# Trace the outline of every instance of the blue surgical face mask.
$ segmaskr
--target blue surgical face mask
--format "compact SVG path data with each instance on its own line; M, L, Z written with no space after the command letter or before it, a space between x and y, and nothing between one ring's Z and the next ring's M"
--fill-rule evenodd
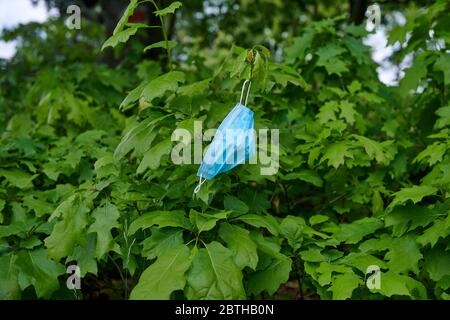
M251 83L246 79L242 89L240 102L234 107L221 123L215 134L213 139L206 152L197 174L201 178L193 193L197 193L204 182L213 178L218 174L223 173L230 170L236 166L243 163L253 157L256 151L254 128L254 112L241 103L244 89L247 82L249 83L247 94L246 104Z

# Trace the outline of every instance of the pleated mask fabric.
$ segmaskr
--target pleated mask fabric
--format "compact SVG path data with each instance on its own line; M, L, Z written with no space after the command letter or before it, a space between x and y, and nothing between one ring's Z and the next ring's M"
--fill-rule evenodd
M242 104L242 99L244 88L248 80L246 80L243 85L240 102L232 109L224 119L217 130L212 141L207 150L197 173L200 178L199 183L193 193L197 193L204 181L213 179L217 175L228 171L250 159L255 155L256 151L254 128L254 112ZM247 101L251 83L249 83L245 104Z

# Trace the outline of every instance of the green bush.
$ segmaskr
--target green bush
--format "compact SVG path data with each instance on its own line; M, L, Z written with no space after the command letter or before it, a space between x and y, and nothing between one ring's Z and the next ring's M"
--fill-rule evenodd
M102 42L96 24L77 35L77 43L52 51L67 31L56 20L8 35L12 38L23 36L22 47L11 62L3 64L0 102L4 118L0 149L0 298L34 298L95 297L94 291L105 292L112 298L153 299L259 299L263 298L380 299L389 298L450 299L450 274L450 196L450 106L448 98L450 79L450 54L443 48L429 43L440 38L448 45L448 4L443 0L429 7L410 12L407 25L394 27L388 40L404 42L409 33L408 44L395 55L400 59L411 52L415 59L398 86L390 87L379 82L369 48L362 43L365 28L345 23L344 17L309 22L299 35L285 41L282 59L270 57L269 51L260 44L248 49L237 46L206 48L194 43L184 59L179 58L183 44L169 39L145 48L165 47L170 58L162 63L130 57L114 70L96 61ZM245 164L204 184L197 196L193 196L198 165L175 165L170 158L172 132L179 127L193 132L194 121L202 120L204 128L216 128L238 100L244 78L253 82L248 105L255 112L255 128L280 129L280 167L277 175L261 176L260 165ZM138 2L132 1L112 36L102 47L119 46L145 26L126 23ZM82 279L82 292L66 289L66 265L79 265ZM366 288L367 268L373 264L381 268L381 289ZM175 1L170 7L155 12L164 19L181 5ZM38 45L33 33L46 29L47 41ZM422 30L434 29L433 39ZM295 294L287 294L287 288L294 288Z

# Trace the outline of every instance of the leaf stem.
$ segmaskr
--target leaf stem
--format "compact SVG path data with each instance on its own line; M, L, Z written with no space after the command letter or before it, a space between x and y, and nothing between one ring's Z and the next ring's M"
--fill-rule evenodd
M171 50L169 46L168 37L165 25L165 19L162 17L164 16L159 15L159 18L161 23L161 27L163 34L164 39L168 56L168 66L170 70L172 65L171 56ZM149 0L154 6L157 11L160 9L158 7L154 0Z

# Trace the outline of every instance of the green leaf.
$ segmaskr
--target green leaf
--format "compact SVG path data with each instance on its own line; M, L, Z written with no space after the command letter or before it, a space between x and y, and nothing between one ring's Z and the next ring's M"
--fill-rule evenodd
M87 241L85 245L80 245L76 246L71 255L67 258L66 262L72 261L76 261L77 266L80 268L80 274L83 278L87 273L91 273L97 276L98 268L97 270L96 249L96 238L94 234L88 234Z
M312 41L314 37L314 32L308 31L300 37L294 38L292 45L285 47L286 58L287 62L292 64L296 59L303 63L307 51L310 47Z
M372 217L366 217L353 222L349 224L340 224L337 232L333 234L334 238L342 242L349 244L353 244L357 243L362 240L363 237L373 233L377 230L383 227L383 223L379 219Z
M113 32L113 35L115 35L122 31L124 27L128 21L129 17L133 15L134 11L136 8L138 4L138 0L130 0L130 2L124 12L121 18L117 24Z
M420 80L427 75L427 67L429 63L430 65L431 60L425 57L424 53L417 56L412 66L405 70L405 76L400 82L399 90L402 96L405 96L410 93L411 90L415 90L420 84Z
M61 204L55 211L50 218L51 221L53 218L61 216L61 218L55 225L49 237L45 238L45 244L48 250L48 253L51 258L58 261L63 257L68 256L71 254L76 244L82 244L85 242L86 234L86 228L88 223L88 219L87 215L90 210L88 205L89 203L79 195L75 194Z
M124 111L128 109L127 107L139 99L141 95L144 88L144 85L142 84L130 91L123 101L121 103L119 107L120 110Z
M249 208L246 203L235 197L230 195L226 195L224 199L224 209L232 211L238 214L244 214L248 212Z
M354 104L345 100L340 102L339 108L341 109L340 118L344 118L348 124L353 125L355 121L355 114L357 113L354 108L355 106Z
M417 243L422 244L420 245L425 246L429 244L430 244L432 248L437 242L440 238L446 238L449 234L450 236L450 229L446 224L444 220L436 219L432 226L427 229L423 234L418 237L417 238Z
M0 300L11 300L20 298L20 289L18 281L19 270L16 264L17 255L13 253L6 254L2 254L0 257L0 270L2 270L0 273Z
M357 288L363 283L360 277L354 274L342 274L340 275L336 275L332 281L332 284L328 290L333 293L333 300L343 300L351 298L353 291Z
M152 234L142 242L143 247L142 252L142 256L143 256L150 260L160 256L169 250L179 245L183 244L183 230L175 229L169 227L165 228L152 227L151 230Z
M230 212L224 211L212 214L198 212L192 209L191 209L189 213L189 218L192 224L197 227L198 233L199 233L213 229L218 221L222 219L226 219L229 213Z
M136 172L138 175L143 173L148 169L155 170L159 168L161 163L161 158L165 155L170 154L172 147L172 143L170 139L165 139L154 146L145 152L142 160Z
M118 218L120 217L120 213L115 205L108 201L100 207L98 207L93 211L92 216L96 221L88 228L88 233L97 233L96 250L96 257L101 258L108 252L113 249L114 243L111 231L114 228L120 228L120 224L118 222Z
M131 223L128 231L128 235L134 234L137 230L141 229L145 229L150 227L154 225L158 225L160 227L180 227L186 229L190 229L190 225L188 220L185 215L184 211L180 210L173 211L154 211L146 213L141 216L135 220Z
M33 188L33 184L32 181L39 175L31 175L27 173L22 170L14 169L10 169L6 170L4 169L0 169L0 176L2 176L6 178L10 184L18 188L23 189Z
M431 209L424 207L420 207L412 204L408 204L404 206L397 206L390 212L384 218L386 227L393 227L392 234L395 238L401 236L408 231L416 230L419 227L425 227L431 223L436 219L436 212Z
M135 126L130 129L125 135L117 147L114 153L114 160L120 160L133 149L137 150L141 150L143 149L142 145L149 146L157 134L152 135L153 131L158 123L166 118L171 116L171 114L162 116L155 119L150 117L139 123ZM144 148L144 152L148 149Z
M346 72L349 71L347 67L347 63L343 60L341 60L338 56L347 51L344 48L334 44L330 44L326 46L319 48L316 53L319 57L317 64L319 66L324 66L327 71L329 75L336 74L340 76L342 72Z
M438 129L440 129L446 126L449 126L450 124L450 105L447 105L436 110L436 114L440 117L439 118L436 122L435 127Z
M225 300L236 299L244 299L246 297L242 282L242 274L239 268L235 265L232 252L217 242L214 241L208 244L205 244L205 248L199 249L193 258L192 266L187 275L187 282L185 290L186 298L191 299Z
M315 171L311 170L307 170L303 169L305 170L300 170L297 172L290 173L286 175L285 175L283 179L288 181L290 180L294 180L298 179L312 184L318 187L322 187L323 183L323 181L321 178Z
M350 151L350 145L345 141L341 141L343 142L338 142L331 145L327 147L325 152L320 162L322 162L326 160L328 160L328 165L337 168L342 165L344 164L346 156L348 158L352 158L353 160L353 152Z
M424 268L428 273L433 281L438 282L446 276L450 276L450 252L445 250L441 247L436 246L430 250L425 253L424 258L425 262L424 264Z
M264 291L266 291L269 295L273 295L277 291L281 284L288 282L290 272L292 267L292 260L283 254L270 255L266 254L261 254L259 263L256 271L249 274L248 277L248 293L257 295Z
M20 270L19 275L19 283L22 290L33 284L36 293L39 298L50 298L52 292L59 288L58 276L65 273L64 266L48 258L45 248L40 249L31 251L23 250L18 253L17 264Z
M176 91L178 87L178 82L184 83L185 79L185 74L180 71L171 71L164 74L152 80L145 86L143 90L142 95L146 100L150 102L154 99L163 95L167 91Z
M436 187L428 186L427 185L421 186L415 186L417 185L407 188L403 188L399 191L393 194L394 200L390 204L387 209L389 211L397 205L402 204L411 199L414 203L420 202L424 197L436 194L438 190Z
M117 32L117 33L112 35L111 37L107 39L103 45L101 50L103 50L108 47L116 47L119 43L123 43L127 42L129 38L137 32L138 28L133 27L135 28L129 28L122 31Z
M407 274L409 270L417 274L419 272L418 261L423 257L415 241L414 237L410 236L405 236L400 238L396 238L391 244L388 251L385 256L385 259L390 260L387 264L389 270L399 273L403 273Z
M372 255L365 253L359 253L352 252L336 262L338 263L347 265L355 268L359 270L365 274L369 266L375 265L383 269L387 268L386 266L386 262Z
M301 247L303 240L304 233L303 230L305 226L305 222L303 218L292 216L288 216L284 218L280 225L280 231L283 236L287 239L288 243L295 251Z
M309 222L310 225L314 225L322 223L329 220L329 217L324 215L317 214L315 215L310 217Z
M158 16L164 16L170 13L174 13L176 9L180 8L182 5L182 3L177 1L176 1L172 3L167 7L153 12Z
M447 148L446 144L438 142L434 142L433 144L429 145L421 152L420 152L414 160L414 162L424 162L425 159L428 159L427 163L431 166L432 166L438 162L442 161L443 157L445 154L447 150ZM439 123L439 120L443 120L441 119L440 119L435 123ZM450 112L450 107L449 110Z
M264 216L253 214L247 214L237 217L236 219L240 220L248 224L258 228L262 227L265 228L271 233L276 236L278 236L279 232L279 226L276 220L273 216L268 215Z
M235 263L241 270L246 266L255 269L257 265L258 261L257 249L256 245L250 237L249 231L245 229L238 226L232 225L227 223L223 223L220 227L219 232L219 236L224 240L227 245L228 249L232 251Z
M172 248L159 256L158 259L143 272L137 284L133 289L130 296L130 299L135 300L156 300L169 299L172 292L178 290L185 288L186 280L185 274L192 264L189 258L189 250L187 246L183 244Z
M417 244L414 236L410 234L399 238L393 238L385 234L379 238L374 238L367 240L359 246L360 251L365 253L380 252L388 250L385 256L385 260L388 260L387 266L389 270L398 273L406 273L410 271L417 273L419 272L418 261L422 259L422 255Z
M444 74L444 83L446 86L450 84L450 54L448 53L441 53L434 65L434 69L438 71L442 71Z
M419 292L422 297L422 299L426 298L426 291L421 283L405 275L401 275L390 272L385 273L381 273L381 285L380 289L372 289L371 292L378 292L385 296L389 297L396 296L412 296L414 291Z
M167 42L163 40L164 41L161 41L157 42L145 47L143 50L145 52L151 49L158 48L171 49L175 47L177 43L175 42L177 41L169 40Z
M320 111L316 116L320 124L324 124L328 122L328 121L332 121L336 120L336 113L338 110L339 104L335 101L329 101L324 104L324 105L320 107Z
M245 50L243 50L235 59L230 72L230 77L232 78L236 76L240 76L242 72L245 68L247 63L247 56L248 52Z
M212 79L210 78L203 80L199 81L186 85L181 86L178 90L177 93L181 95L190 96L190 97L202 94L206 94L205 93L208 89Z
M360 143L360 144L365 150L368 156L372 159L376 159L377 162L380 163L387 165L393 158L393 156L388 153L383 144L363 136L358 135L354 134L353 137L355 137Z
M267 63L261 56L259 52L257 50L254 58L252 78L255 84L259 85L261 88L265 88L268 72L268 67Z

